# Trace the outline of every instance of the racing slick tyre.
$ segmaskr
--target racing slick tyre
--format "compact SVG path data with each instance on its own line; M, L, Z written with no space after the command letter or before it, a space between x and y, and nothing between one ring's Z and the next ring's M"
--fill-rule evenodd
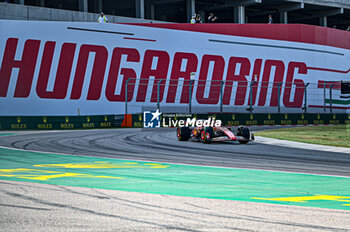
M181 127L177 128L177 137L179 141L188 141L191 135L191 131L189 127Z
M211 143L211 142L214 137L214 131L212 127L206 127L202 130L200 138L203 143Z
M245 141L243 140L244 141L240 140L239 143L242 144L247 144L249 142L250 136L250 132L249 128L245 127L239 127L238 130L237 135L244 137L246 139Z

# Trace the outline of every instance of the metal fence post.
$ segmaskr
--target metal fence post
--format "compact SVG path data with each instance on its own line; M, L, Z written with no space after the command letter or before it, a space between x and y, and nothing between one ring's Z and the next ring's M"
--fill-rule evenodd
M220 86L220 113L224 112L223 111L223 91L224 81L221 81Z
M278 85L278 113L280 113L280 97L281 89L280 91L281 85L284 83L280 82Z
M333 83L330 87L330 111L332 114L332 88L334 87L335 83Z
M307 110L307 88L310 83L307 83L304 88L304 100L305 98L304 103L304 111L306 114Z
M251 114L253 110L252 103L253 99L251 98L253 97L252 94L252 89L253 85L258 81L252 81L250 84L250 88L249 97L250 95L249 100L250 98L249 105L250 105L248 109L250 112Z
M128 112L128 104L127 106L128 102L128 84L131 79L130 77L126 82L125 85L125 114L129 113Z
M163 80L164 79L162 79L158 81L157 88L157 110L160 111L160 85Z
M324 86L323 90L324 94L324 112L326 112L326 82L324 82Z
M191 115L192 111L192 102L191 104L192 98L192 85L194 82L194 80L190 80L189 85L189 112Z

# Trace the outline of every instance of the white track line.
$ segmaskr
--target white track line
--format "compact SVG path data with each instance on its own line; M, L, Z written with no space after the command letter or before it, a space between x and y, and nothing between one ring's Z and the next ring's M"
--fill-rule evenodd
M292 148L297 148L301 149L314 150L329 152L345 153L350 154L350 148L340 147L322 145L314 144L299 142L290 141L264 137L259 136L255 136L257 143L265 144L270 145L276 146L280 146Z

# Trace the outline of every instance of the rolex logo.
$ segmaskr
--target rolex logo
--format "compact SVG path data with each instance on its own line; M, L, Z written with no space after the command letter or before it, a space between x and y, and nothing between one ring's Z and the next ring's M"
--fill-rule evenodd
M108 120L108 116L106 114L104 117L104 121L107 122Z
M235 114L232 114L232 119L235 120ZM350 117L350 116L349 115L349 117Z
M21 117L17 116L19 117L16 117L17 123L21 123Z
M270 121L271 117L271 114L268 114L268 118Z
M87 116L87 122L90 122L90 118L91 120L90 116Z
M45 115L43 118L43 122L46 123L47 123L47 117Z
M68 123L69 121L69 117L67 115L65 118L65 122Z

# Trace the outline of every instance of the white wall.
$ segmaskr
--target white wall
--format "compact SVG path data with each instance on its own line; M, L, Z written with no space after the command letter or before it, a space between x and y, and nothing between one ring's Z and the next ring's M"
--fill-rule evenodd
M151 69L165 69L166 86L163 99L161 99L161 111L168 111L183 112L188 110L188 103L181 103L181 85L178 89L174 103L167 102L169 91L168 85L174 65L174 56L180 52L194 55L198 60L194 77L197 84L200 75L205 76L200 70L203 65L205 55L220 57L224 62L222 79L226 81L230 58L235 57L245 58L249 60L250 64L249 74L244 77L248 83L242 104L236 104L237 82L234 83L229 104L224 106L224 112L245 112L249 104L249 82L252 78L254 62L258 59L262 59L262 71L259 76L261 81L264 66L267 60L274 60L282 62L285 67L282 82L286 81L287 70L289 62L299 62L304 64L308 67L316 67L321 69L348 70L350 65L350 54L348 49L338 48L321 45L274 40L175 30L153 28L149 27L118 24L107 24L89 23L0 20L0 62L1 66L0 77L0 115L76 115L79 109L81 114L97 115L102 114L119 114L124 113L125 100L112 100L107 96L108 88L116 87L114 94L120 94L123 80L122 69L128 69L136 73L137 79L132 101L128 105L128 113L140 113L144 107L155 107L156 103L151 101L153 85L152 76L150 79L145 101L137 101L140 76L145 65L145 54L151 50L165 54L161 61L166 60L168 54L169 62L165 61L163 67L157 66L159 61L156 56L152 60ZM89 88L94 62L95 52L90 52L83 87L80 98L76 99L71 99L74 81L76 74L82 72L77 70L80 53L83 45L95 45L106 50L106 64L103 78L101 95L98 99L88 100L88 92L97 90L95 85ZM5 58L5 49L9 49L9 42L18 41L15 52L15 60L21 60L24 52L25 45L32 44L28 51L34 53L33 43L39 44L33 77L28 96L20 96L16 91L28 85L17 81L19 74L19 69L13 67L8 89L5 87L7 62ZM332 72L309 69L306 74L300 74L296 68L294 75L293 83L297 79L305 83L311 83L308 90L308 104L319 107L309 107L309 112L323 112L323 89L318 87L318 81L323 80L332 81L349 80L349 72ZM59 86L54 90L59 60L66 61L70 56L62 57L61 50L66 45L73 47L72 69L69 78L66 96L60 99L49 97L56 91L65 87ZM274 79L274 67L270 73L270 82L266 99L262 105L258 106L258 100L254 105L254 112L277 113L277 105L271 106L272 87ZM197 95L198 87L194 86L193 102L193 112L218 112L220 103L210 104L203 103ZM128 61L126 54L121 57L120 63L116 60L112 61L113 51L119 52L120 48L130 49L139 55L139 59ZM50 72L47 87L38 87L40 73L44 77L43 68L48 68ZM302 112L301 107L286 107L283 102L286 89L282 89L281 112ZM350 113L349 104L343 104L333 103L333 112L344 113ZM51 68L49 63L43 64L44 51L49 52L50 46L55 48ZM207 86L204 91L204 97L209 97L210 82L213 72L213 62L210 62L207 78ZM108 80L110 70L120 65L115 86ZM340 90L333 90L333 100L342 100ZM263 98L260 82L257 95L257 99ZM183 60L181 71L186 69L187 60ZM209 40L228 41L231 43L214 43ZM235 71L236 75L240 72L240 68L237 64ZM294 98L295 88L293 87L290 100ZM251 44L259 44L259 46L242 45L242 43ZM29 72L22 77L28 79ZM39 93L45 91L47 96ZM102 63L97 63L100 68ZM286 49L282 47L296 48ZM321 52L311 52L316 50Z

